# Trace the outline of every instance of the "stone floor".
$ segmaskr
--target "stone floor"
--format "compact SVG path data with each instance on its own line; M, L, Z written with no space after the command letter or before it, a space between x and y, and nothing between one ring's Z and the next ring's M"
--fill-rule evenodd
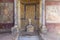
M60 40L60 34L48 33L46 34L41 34L42 38L45 40Z
M40 38L37 36L19 36L18 40L42 40L41 36Z
M38 36L20 36L19 35L18 40L42 40L42 38ZM4 34L0 34L0 40L13 40L13 38L12 34L8 33L2 33ZM14 40L15 40L15 39L14 38Z
M8 33L2 33L4 34L0 34L0 40L12 40L13 37L12 34Z
M41 36L44 40L60 40L60 28L59 27L55 29L56 28L53 28L51 29L45 33L42 33Z
M20 36L19 35L18 40L60 40L60 33L58 34L55 32L57 31L53 32L48 32L44 34L42 32L41 36L35 36L37 35L33 36ZM4 34L0 34L0 40L13 40L13 35L10 33L2 33ZM15 38L14 37L14 39L15 39Z

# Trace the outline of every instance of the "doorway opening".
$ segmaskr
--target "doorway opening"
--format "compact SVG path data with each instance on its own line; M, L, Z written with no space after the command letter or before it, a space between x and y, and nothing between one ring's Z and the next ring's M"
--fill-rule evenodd
M21 35L33 35L37 35L39 30L39 24L40 12L40 0L20 0L20 8L21 12L20 10L21 20ZM27 34L25 34L25 33L26 33Z

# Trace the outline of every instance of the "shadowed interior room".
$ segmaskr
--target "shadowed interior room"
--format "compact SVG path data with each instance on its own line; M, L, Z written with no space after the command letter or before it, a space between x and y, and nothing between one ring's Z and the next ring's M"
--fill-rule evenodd
M28 27L29 23L33 26L32 29L30 29L30 31L37 31L39 27L39 16L40 16L40 13L39 13L39 7L41 6L39 5L39 0L22 0L20 1L20 8L21 8L21 11L20 14L21 14L21 29L22 29L22 31L24 30L25 31L27 32L28 28L30 28L30 27ZM33 32L32 34L34 34ZM31 20L29 21L29 20ZM31 22L30 22L31 21ZM22 33L23 34L23 33Z
M18 38L20 40L19 36L20 37L21 36L33 36L31 37L35 36L37 37L39 34L40 29L39 28L40 24L39 26L40 22L39 24L40 20L39 22L40 18L40 11L39 13L40 9L40 0L17 0L19 1L15 0L0 0L0 10L1 8L0 13L0 32L3 36L4 34L7 36L8 35L12 35L10 36L14 38L13 39L15 38L13 36L17 35L15 36L19 35L18 36ZM16 33L18 29L18 31L20 32ZM4 33L9 33L7 34ZM1 39L2 40L5 38ZM34 37L34 38L35 38L36 37ZM8 38L6 38L6 39L7 39ZM33 39L33 38L32 37L32 39ZM16 38L17 38L17 37L16 37Z
M0 0L0 40L60 40L60 0Z

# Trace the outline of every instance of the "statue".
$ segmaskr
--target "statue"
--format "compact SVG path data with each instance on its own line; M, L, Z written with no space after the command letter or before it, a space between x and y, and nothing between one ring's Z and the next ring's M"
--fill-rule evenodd
M31 19L29 19L29 25L27 27L27 32L34 32L34 27L31 23Z

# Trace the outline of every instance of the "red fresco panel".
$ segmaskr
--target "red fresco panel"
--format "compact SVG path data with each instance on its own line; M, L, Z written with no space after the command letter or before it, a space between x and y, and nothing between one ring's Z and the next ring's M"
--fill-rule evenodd
M0 8L1 9L0 12L1 12L0 15L1 16L0 19L0 29L5 29L8 28L6 29L13 27L14 25L14 16L13 18L14 14L13 16L14 12L14 7L13 9L14 5L13 2L15 1L13 0L0 0L0 4L2 8ZM6 2L5 4L4 6L4 2ZM2 12L2 10L3 10L3 11ZM3 15L3 16L2 17L2 15ZM9 21L9 22L8 23L8 21Z
M53 2L46 2L46 5L60 5L60 1L55 2L57 1Z
M47 29L51 32L56 29L59 30L58 28L60 28L60 23L53 23L55 22L52 23L46 22L46 25ZM54 1L55 2L46 2L46 6L51 6L56 5L56 6L60 5L60 4L59 0L58 2ZM45 12L47 10L46 8ZM47 19L46 21L48 21ZM47 13L46 12L46 14L47 14ZM57 20L58 20L58 19L57 18Z
M14 2L14 0L0 0L0 2Z
M45 3L46 7L45 5L46 9L45 7L46 20L46 24L47 30L46 34L43 35L43 38L46 40L60 40L60 1L46 1Z

